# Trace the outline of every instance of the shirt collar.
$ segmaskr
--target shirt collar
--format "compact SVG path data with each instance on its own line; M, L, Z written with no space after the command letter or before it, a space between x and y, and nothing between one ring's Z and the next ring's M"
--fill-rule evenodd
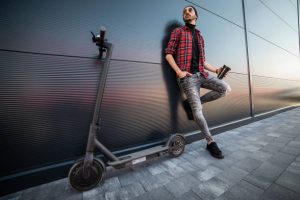
M185 25L183 26L184 30L186 30L187 31L191 29ZM197 32L201 32L196 28L195 26L195 31Z

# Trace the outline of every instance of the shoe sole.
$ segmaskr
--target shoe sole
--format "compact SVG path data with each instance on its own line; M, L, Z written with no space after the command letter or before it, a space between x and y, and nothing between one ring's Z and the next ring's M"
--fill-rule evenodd
M206 150L210 153L212 157L219 159L224 159L224 155L216 155L212 154L206 147Z

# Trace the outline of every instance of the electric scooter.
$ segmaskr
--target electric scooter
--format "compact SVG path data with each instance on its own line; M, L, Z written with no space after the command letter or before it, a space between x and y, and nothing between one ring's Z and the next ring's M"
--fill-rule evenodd
M96 133L100 128L99 122L100 118L99 117L102 99L103 95L108 71L113 48L113 45L104 39L106 30L103 26L100 29L100 35L95 36L93 32L91 32L93 36L92 39L95 44L99 47L99 58L103 60L104 67L103 67L99 83L93 118L90 127L85 157L76 161L71 168L68 175L69 181L72 187L80 191L85 191L94 187L104 180L104 178L106 171L106 166L111 166L117 169L135 165L143 162L151 158L158 157L168 154L173 157L177 157L181 155L185 148L185 137L181 134L173 134L170 136L165 144L156 146L137 152L118 157L116 156L99 141L96 137ZM94 150L97 149L109 160L105 163L100 159L94 158Z

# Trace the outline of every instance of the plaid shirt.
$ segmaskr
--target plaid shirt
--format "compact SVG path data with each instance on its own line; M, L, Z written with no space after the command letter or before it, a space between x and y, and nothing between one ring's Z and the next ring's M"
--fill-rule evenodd
M192 57L192 33L190 29L186 26L182 26L173 30L170 37L167 47L165 50L165 54L171 54L175 56L175 60L178 66L181 70L190 72L190 69ZM199 72L206 78L208 77L208 73L204 71L205 54L204 49L204 40L200 33L199 29L195 29L196 33L198 46L199 50Z

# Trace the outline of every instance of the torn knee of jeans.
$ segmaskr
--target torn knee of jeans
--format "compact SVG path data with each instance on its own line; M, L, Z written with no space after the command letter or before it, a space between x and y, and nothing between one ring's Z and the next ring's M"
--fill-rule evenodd
M229 95L230 94L232 90L230 86L228 84L225 91L225 96Z

